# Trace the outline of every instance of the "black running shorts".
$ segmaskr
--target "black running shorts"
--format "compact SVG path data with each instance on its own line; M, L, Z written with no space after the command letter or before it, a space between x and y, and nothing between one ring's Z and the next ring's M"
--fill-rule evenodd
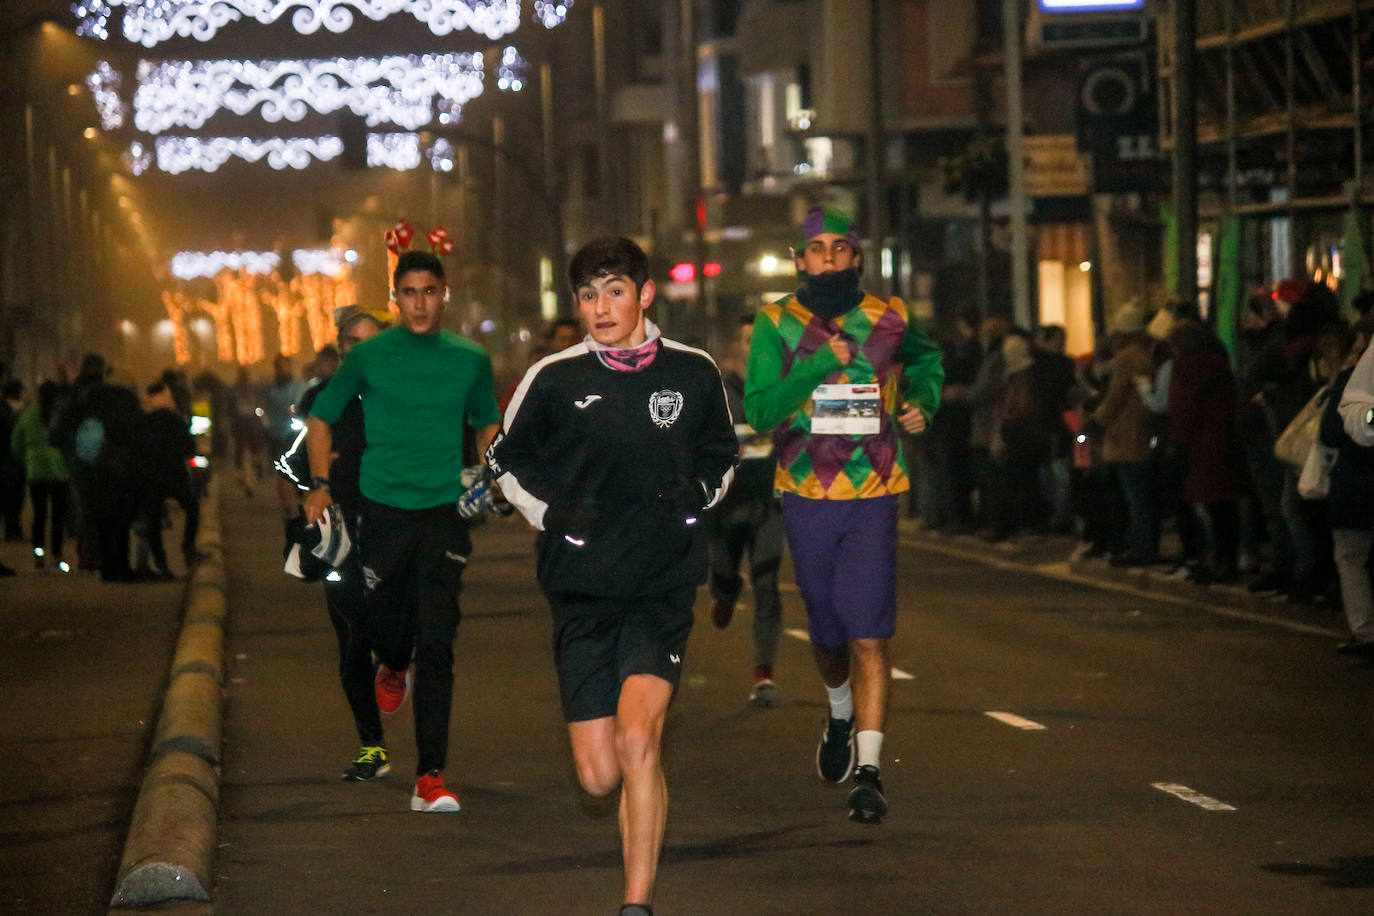
M691 586L660 594L623 599L550 592L549 598L554 618L554 654L564 715L567 722L587 721L616 715L621 685L632 674L650 674L668 681L677 692L686 646L694 620L693 610L696 588Z

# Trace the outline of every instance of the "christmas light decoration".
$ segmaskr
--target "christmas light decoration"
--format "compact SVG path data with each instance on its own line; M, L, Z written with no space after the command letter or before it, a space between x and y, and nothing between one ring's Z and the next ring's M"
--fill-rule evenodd
M509 45L503 51L498 68L498 88L503 91L520 92L524 87L523 75L528 70L528 64L515 47Z
M100 118L102 127L106 130L114 130L123 126L126 108L118 93L122 83L121 75L105 60L97 62L96 69L86 78L86 85L91 92Z
M132 175L136 177L143 174L152 164L152 154L141 142L133 141L122 155L122 160L125 166Z
M297 249L292 252L292 261L297 271L303 274L320 274L335 277L347 268L350 254L356 260L356 253L335 248L328 249Z
M138 87L133 98L135 127L156 135L174 127L197 129L222 109L244 117L257 109L266 122L299 121L312 110L323 115L347 108L374 127L385 122L414 130L432 121L436 104L451 117L483 92L484 56L480 52L318 60L241 61L235 60L140 62L137 72Z
M275 252L179 252L172 260L172 274L182 280L210 278L216 286L216 300L192 300L179 290L164 291L162 298L172 323L174 351L179 364L190 360L187 316L194 314L208 315L215 327L218 360L248 365L264 359L263 314L266 309L276 317L280 353L293 356L301 350L300 318L305 317L314 351L335 341L334 308L357 302L350 264L357 253L336 248L327 250L299 249L291 253L298 275L288 284L277 269L281 259Z
M181 251L171 259L170 267L172 275L182 280L190 280L200 278L212 278L224 270L237 271L241 270L257 274L268 274L279 267L281 258L275 251L217 251L208 252Z
M438 137L434 142L426 154L434 171L441 172L451 172L455 163L455 149L452 143L444 137Z
M150 48L173 37L189 37L208 42L227 24L248 18L266 26L290 14L291 24L299 34L310 35L322 28L338 34L351 29L357 14L379 22L393 15L407 13L428 26L435 36L445 36L455 31L470 30L494 41L515 31L520 25L520 0L77 0L71 8L79 20L78 34L104 40L108 38L108 22L116 7L124 9L122 31L125 38ZM565 19L571 0L559 3L539 2L535 3L536 17L548 29Z
M366 138L366 162L369 167L385 167L403 171L415 169L421 164L422 158L420 139L417 133L389 133L381 134L369 133Z
M253 163L264 158L273 169L280 170L287 168L304 169L313 159L326 162L334 159L343 153L343 141L335 135L313 138L280 138L258 139L246 137L161 137L156 140L156 155L158 168L173 175L194 169L213 172L231 158L237 157Z
M566 19L569 9L573 6L574 0L537 0L534 4L535 16L548 30L560 24Z

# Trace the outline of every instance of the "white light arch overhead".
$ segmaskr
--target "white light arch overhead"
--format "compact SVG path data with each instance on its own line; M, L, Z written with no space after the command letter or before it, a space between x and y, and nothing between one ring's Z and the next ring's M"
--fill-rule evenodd
M140 130L155 134L174 128L198 128L222 109L244 117L257 109L266 122L301 121L311 110L324 115L346 109L365 119L368 127L388 123L414 130L432 121L436 104L451 115L483 92L483 55L478 52L313 60L241 61L232 60L140 62L137 73L138 88L133 98L134 124Z
M181 280L191 280L199 278L214 278L221 270L242 271L266 276L280 265L280 255L272 251L217 251L208 252L182 251L173 256L170 266L171 273Z
M338 136L323 136L314 138L278 138L258 139L246 137L161 137L156 140L156 160L159 169L172 175L192 170L213 172L232 158L240 158L252 163L264 159L275 171L288 168L303 169L313 161L329 161L342 155L344 143Z
M521 0L76 0L71 7L79 20L78 33L103 40L109 38L108 23L116 8L123 8L122 33L126 39L150 48L173 37L189 37L209 42L224 25L241 20L252 20L266 26L288 16L296 31L307 36L322 28L338 34L349 30L358 14L378 22L397 14L408 14L428 26L439 37L467 29L496 41L520 27ZM536 16L545 27L553 27L563 21L573 0L551 3L536 2Z

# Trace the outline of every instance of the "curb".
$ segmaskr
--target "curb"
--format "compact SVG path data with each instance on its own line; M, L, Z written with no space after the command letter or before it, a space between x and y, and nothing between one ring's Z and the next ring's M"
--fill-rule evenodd
M219 520L219 478L212 478L203 507L196 548L201 557L188 581L180 635L172 661L168 685L149 756L149 762L136 801L110 907L123 910L183 901L210 902L211 859L216 839L220 780L224 620L226 615L226 580Z
M1013 570L1045 578L1192 607L1217 615L1277 626L1297 632L1341 639L1349 638L1341 626L1326 623L1332 616L1304 606L1271 600L1248 592L1240 586L1209 586L1180 581L1153 570L1132 567L1118 568L1096 561L1075 559L1049 542L1006 552L959 542L926 532L908 522L899 526L899 538L902 545L1007 570Z

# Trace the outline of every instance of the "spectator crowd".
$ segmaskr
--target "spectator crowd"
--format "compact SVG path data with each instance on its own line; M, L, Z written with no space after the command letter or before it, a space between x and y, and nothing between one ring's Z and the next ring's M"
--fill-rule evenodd
M912 443L919 452L914 499L909 509L927 529L979 537L1008 547L1052 533L1078 535L1079 554L1119 566L1161 565L1173 576L1196 582L1242 584L1254 592L1335 609L1344 605L1351 625L1370 619L1366 532L1374 529L1374 500L1365 495L1372 461L1344 434L1336 408L1346 381L1374 331L1370 293L1355 299L1355 315L1345 315L1335 294L1323 284L1288 280L1271 290L1257 290L1244 304L1234 348L1224 345L1213 324L1190 303L1172 302L1151 315L1134 303L1117 308L1095 350L1076 359L1066 355L1064 329L1047 325L1028 331L963 308L941 341L946 371L942 406L928 435ZM1341 646L1344 652L1374 652L1374 631Z

